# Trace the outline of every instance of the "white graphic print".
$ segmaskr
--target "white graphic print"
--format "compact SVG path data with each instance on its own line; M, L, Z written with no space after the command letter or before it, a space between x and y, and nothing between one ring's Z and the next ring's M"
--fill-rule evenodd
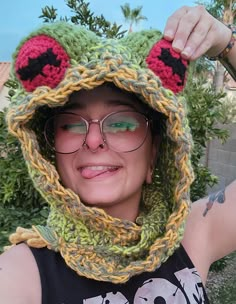
M201 279L195 268L191 269L186 268L182 270L174 273L180 283L182 287L183 292L186 293L186 296L189 301L189 303L197 303L201 304L204 303L204 296ZM193 284L194 282L195 280L195 284Z
M88 299L83 301L84 304L127 304L129 303L125 297L119 292L115 293L112 292L108 293L104 296L100 296Z
M144 282L142 287L138 289L138 290L135 296L134 301L135 304L152 303L171 304L176 303L187 304L184 294L182 293L180 289L173 284L168 281L168 280L160 278L153 278L155 279L150 279Z
M167 280L162 278L151 278L145 281L142 286L137 289L133 302L129 303L125 296L120 292L110 292L102 296L102 295L84 300L82 304L205 304L201 280L195 268L190 269L186 268L176 272L174 274L177 279L179 283L178 286Z

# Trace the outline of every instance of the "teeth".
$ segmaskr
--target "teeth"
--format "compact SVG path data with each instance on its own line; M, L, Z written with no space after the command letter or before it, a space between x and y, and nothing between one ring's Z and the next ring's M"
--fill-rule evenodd
M117 167L111 166L90 166L85 168L89 168L91 170L98 171L102 170L113 169Z

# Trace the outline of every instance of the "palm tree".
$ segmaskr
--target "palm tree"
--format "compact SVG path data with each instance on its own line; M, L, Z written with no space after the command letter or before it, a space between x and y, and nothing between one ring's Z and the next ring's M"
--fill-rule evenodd
M134 23L137 24L141 21L143 20L147 20L147 17L146 17L141 14L142 8L142 6L139 6L133 9L131 9L129 4L127 3L125 3L122 7L121 5L121 9L126 22L129 23L129 33L133 31L133 25Z

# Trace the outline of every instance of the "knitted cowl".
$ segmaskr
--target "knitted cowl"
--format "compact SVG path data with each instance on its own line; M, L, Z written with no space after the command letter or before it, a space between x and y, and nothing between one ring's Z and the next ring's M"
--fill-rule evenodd
M153 30L130 34L120 40L102 39L86 29L64 23L56 23L39 28L21 42L13 56L11 78L16 85L7 116L9 131L19 139L28 170L35 187L50 206L50 212L46 226L34 226L30 229L18 228L15 234L11 235L10 241L14 244L24 241L30 246L39 248L47 246L50 250L59 251L68 265L80 275L97 280L118 283L126 282L130 277L145 271L154 271L170 256L179 245L183 235L185 221L190 209L189 189L193 176L190 160L191 138L185 112L184 100L175 94L183 88L185 80L184 75L187 63L172 50L169 42L162 40L160 32ZM49 113L55 108L63 106L73 92L83 89L90 90L105 83L112 83L122 90L133 93L141 100L155 110L161 113L162 138L159 158L155 169L153 184L143 186L141 210L136 222L111 217L101 209L85 206L76 193L61 184L59 175L54 164L54 158L48 149L42 136L45 113Z

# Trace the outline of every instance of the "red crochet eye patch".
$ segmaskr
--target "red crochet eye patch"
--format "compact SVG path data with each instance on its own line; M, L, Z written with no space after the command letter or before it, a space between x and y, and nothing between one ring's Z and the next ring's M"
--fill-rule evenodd
M66 70L69 66L70 59L68 55L65 51L63 47L54 39L48 36L44 35L40 35L33 37L24 43L20 49L16 59L15 66L16 75L22 84L25 89L30 92L40 86L48 86L52 88L56 87L64 77Z
M170 42L164 39L159 40L152 48L149 53L146 59L146 62L148 66L161 80L164 87L169 89L176 93L180 92L184 87L186 80L186 73L188 61L181 58L181 55L174 51Z

